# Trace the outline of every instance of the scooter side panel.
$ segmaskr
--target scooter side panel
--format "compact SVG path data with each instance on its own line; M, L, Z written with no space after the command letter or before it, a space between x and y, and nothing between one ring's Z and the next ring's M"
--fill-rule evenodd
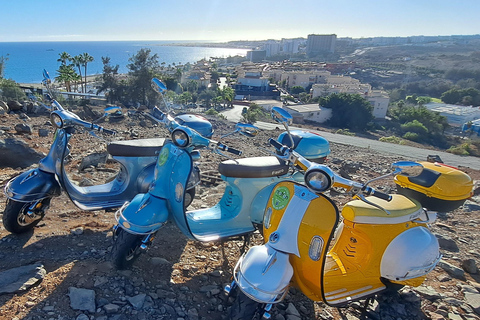
M32 169L22 173L7 183L4 190L7 198L21 202L31 202L40 200L45 198L57 196L61 195L61 188L53 173L46 172L36 168L37 169Z
M266 212L271 211L270 223L264 225L264 237L271 240L283 219L288 219L287 215L297 215L302 216L298 229L298 234L297 239L288 239L297 245L298 256L294 254L290 254L290 261L294 270L294 283L310 298L315 301L323 300L323 295L321 282L324 266L325 257L334 231L338 223L339 217L338 209L330 199L321 194L317 194L316 198L310 201L304 212L295 212L294 208L289 207L290 203L294 198L295 186L297 186L297 190L303 190L306 192L310 192L306 187L292 182L283 182L276 185L269 200Z

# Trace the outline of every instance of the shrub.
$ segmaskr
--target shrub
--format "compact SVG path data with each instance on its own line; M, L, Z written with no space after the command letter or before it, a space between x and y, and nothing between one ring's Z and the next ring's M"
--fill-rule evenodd
M349 129L338 129L338 130L334 132L337 134L341 134L349 136L355 136L355 133L349 131Z
M414 132L406 132L403 136L403 138L411 141L419 141L420 139L419 134Z
M448 149L447 152L457 155L470 155L471 149L470 144L468 143L464 143L458 146L453 146Z
M379 140L379 141L391 143L398 144L403 144L403 140L399 137L395 136L390 136L386 137L381 137Z

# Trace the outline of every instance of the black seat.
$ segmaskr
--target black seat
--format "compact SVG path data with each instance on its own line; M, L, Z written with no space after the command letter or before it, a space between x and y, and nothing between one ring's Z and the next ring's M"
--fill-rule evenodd
M262 157L255 157L238 159L237 162L232 160L227 160L220 163L218 169L220 173L226 177L241 178L258 178L279 176L288 173L289 166L274 156L266 156Z
M138 157L157 156L159 152L163 146L165 142L165 138L152 138L148 139L141 139L133 140L115 141L110 143L107 147L107 151L113 156Z

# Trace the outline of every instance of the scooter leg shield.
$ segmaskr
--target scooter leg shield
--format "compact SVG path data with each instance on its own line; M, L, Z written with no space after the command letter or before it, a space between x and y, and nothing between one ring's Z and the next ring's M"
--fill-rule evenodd
M53 173L46 172L36 168L37 169L32 169L22 173L8 182L5 188L6 197L12 200L23 202L31 202L40 200L45 198L57 196L61 195L61 188Z
M250 249L245 256L240 259L235 268L235 281L243 293L253 300L262 303L275 303L281 301L288 289L289 283L293 275L293 269L289 261L289 255L285 253L280 252L273 249L268 245L255 246Z
M116 218L120 226L128 232L135 234L149 234L155 232L164 225L168 218L167 200L153 196L149 193L136 195L132 201L126 204L116 212Z
M395 281L401 281L415 278L423 276L432 271L440 259L439 246L438 241L434 235L425 227L419 226L406 230L393 239L386 249L383 255L381 265L381 277Z

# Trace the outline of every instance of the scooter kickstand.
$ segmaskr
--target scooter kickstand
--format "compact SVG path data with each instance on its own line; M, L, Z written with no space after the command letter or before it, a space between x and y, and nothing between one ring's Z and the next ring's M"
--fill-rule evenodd
M240 251L240 255L243 255L245 252L250 243L251 238L249 233L248 235L244 235L243 238L243 245Z

